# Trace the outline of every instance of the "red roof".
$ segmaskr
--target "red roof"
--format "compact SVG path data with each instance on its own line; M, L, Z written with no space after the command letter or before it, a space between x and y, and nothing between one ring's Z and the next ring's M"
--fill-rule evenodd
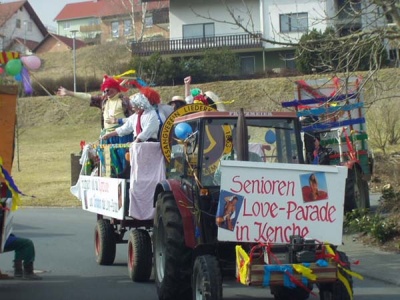
M94 0L90 1L66 4L59 14L55 17L54 21L62 21L75 19L88 18L92 17L97 18L108 17L106 16L125 15L129 14L132 10L131 0L121 0L117 1L103 0ZM154 10L169 7L169 1L154 1L150 2L147 2L147 10ZM142 12L142 5L140 4L140 0L134 0L134 12Z
M73 38L70 38L52 33L48 33L44 39L33 49L32 48L32 52L36 52L39 47L47 41L47 40L52 38L57 40L66 45L67 45L68 48L73 49ZM78 49L82 47L86 46L86 43L78 39L75 39L75 49Z

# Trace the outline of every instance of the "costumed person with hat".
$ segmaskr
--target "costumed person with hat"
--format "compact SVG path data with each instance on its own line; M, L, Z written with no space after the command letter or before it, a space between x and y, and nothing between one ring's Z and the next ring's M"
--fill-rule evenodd
M150 103L148 99L144 94L140 93L136 93L130 97L132 107L135 112L132 116L129 117L125 124L118 128L114 131L106 134L101 138L104 140L117 136L124 136L132 134L134 142L138 143L141 142L158 142L159 118L154 107Z
M186 105L186 101L183 98L183 97L177 95L172 97L171 101L168 102L168 105L172 106L174 109L175 110L176 110L185 105Z
M213 108L218 110L219 111L226 111L225 107L218 97L215 93L211 91L206 91L204 94L201 89L197 88L190 88L191 80L191 76L189 76L184 79L185 91L185 100L187 104L198 103L206 105L208 105Z
M90 100L90 106L101 108L102 112L102 122L101 126L102 130L102 134L112 132L117 128L121 126L133 112L130 103L129 98L125 97L122 93L128 90L121 85L121 81L117 80L112 77L105 75L101 87L102 95L93 96L87 93L75 92L70 91L62 87L59 88L57 94L61 96L70 96L85 100ZM116 176L124 170L127 164L125 158L126 148L111 148L111 164L113 167L112 176ZM113 138L106 141L107 144L123 144L132 142L132 135L126 136L116 136Z

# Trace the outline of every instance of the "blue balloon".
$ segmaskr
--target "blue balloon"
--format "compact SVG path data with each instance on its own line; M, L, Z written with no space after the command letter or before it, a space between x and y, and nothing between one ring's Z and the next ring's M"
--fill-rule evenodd
M180 123L178 124L177 124L174 130L175 136L179 139L186 139L193 131L191 126L187 123Z
M19 82L22 82L22 74L18 74L14 76L14 79Z
M276 137L275 132L270 129L270 130L267 131L265 135L265 141L270 144L272 144L276 142Z

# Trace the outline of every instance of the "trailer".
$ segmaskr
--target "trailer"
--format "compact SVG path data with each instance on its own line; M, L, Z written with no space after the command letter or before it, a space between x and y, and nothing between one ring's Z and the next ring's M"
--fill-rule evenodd
M152 252L151 235L153 224L154 209L152 203L152 191L157 183L165 178L165 165L159 142L146 142L146 143L116 144L107 145L99 144L87 144L83 148L80 162L82 166L77 183L71 187L71 193L81 201L82 209L95 214L97 220L94 232L94 246L96 262L101 265L110 265L114 263L116 252L116 245L128 243L128 273L132 281L146 281L150 279L152 268ZM111 156L115 149L126 149L130 169L125 178L111 178Z
M346 166L348 170L345 198L345 213L354 209L368 209L370 204L368 183L371 179L373 171L373 154L368 145L368 137L362 85L362 79L358 77L352 77L345 79L334 77L330 79L306 80L299 80L295 82L295 98L291 101L283 102L282 106L288 108L294 108L302 124L303 150L304 157L308 163L312 163L312 153L314 149L314 138L318 137L325 148L325 164Z

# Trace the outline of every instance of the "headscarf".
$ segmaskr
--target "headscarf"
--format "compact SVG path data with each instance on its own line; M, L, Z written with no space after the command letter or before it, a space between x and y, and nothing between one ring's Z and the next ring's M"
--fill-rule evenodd
M150 103L147 97L141 93L137 93L129 97L131 105L140 109L147 110L149 110L154 109Z

